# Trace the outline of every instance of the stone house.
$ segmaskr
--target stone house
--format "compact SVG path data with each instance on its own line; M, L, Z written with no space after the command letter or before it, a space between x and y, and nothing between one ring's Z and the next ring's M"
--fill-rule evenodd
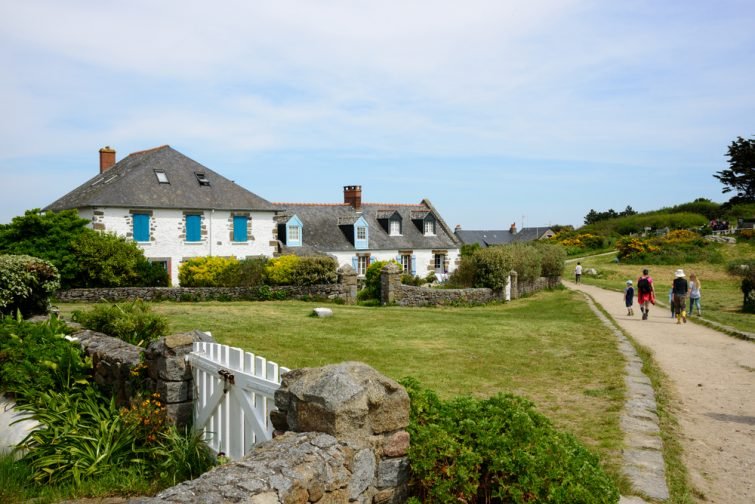
M306 255L315 253L326 254L336 258L340 266L351 265L360 277L364 275L369 265L375 261L396 260L402 267L404 272L424 277L430 272L435 272L441 279L454 270L459 259L459 242L433 205L425 198L418 204L363 203L361 185L344 186L344 203L274 203L280 214L275 217L277 237L281 244L281 252Z
M173 285L178 285L178 269L181 262L188 258L203 256L234 256L240 258L256 256L271 256L277 251L277 243L273 241L275 208L271 203L166 145L152 149L133 153L116 163L116 151L107 146L100 150L100 173L44 208L53 211L76 209L81 217L90 220L93 229L109 232L134 239L150 261L163 264L169 273Z
M491 246L548 239L554 236L555 232L550 227L527 227L517 231L516 224L512 223L509 230L462 230L461 226L456 225L455 232L455 236L465 245L477 243L483 248Z

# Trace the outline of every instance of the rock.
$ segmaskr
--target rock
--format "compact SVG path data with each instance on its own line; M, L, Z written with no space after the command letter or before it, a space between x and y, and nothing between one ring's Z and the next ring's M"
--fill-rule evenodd
M597 270L593 268L588 268L585 272L586 275L595 276L598 274Z
M319 307L320 308L315 308L313 311L316 316L321 318L334 316L333 315L333 313L332 309Z

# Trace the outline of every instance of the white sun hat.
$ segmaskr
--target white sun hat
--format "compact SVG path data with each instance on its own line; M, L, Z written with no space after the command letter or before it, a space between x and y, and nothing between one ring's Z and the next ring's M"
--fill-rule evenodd
M677 271L676 269L675 276L677 278L684 277L685 275L683 269L678 269Z

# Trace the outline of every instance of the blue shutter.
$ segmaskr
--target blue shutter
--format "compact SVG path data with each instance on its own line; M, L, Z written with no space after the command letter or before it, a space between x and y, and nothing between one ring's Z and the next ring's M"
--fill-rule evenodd
M201 240L201 215L186 215L186 241L190 241L195 242Z
M355 272L358 272L358 262L359 260L357 256L353 256L355 257L352 257L352 266Z
M416 264L417 258L416 260L416 255L412 255L411 258L411 274L412 276L416 276Z
M145 242L150 240L150 218L149 214L133 214L133 236L135 241L140 242Z
M233 241L242 242L248 240L247 225L248 218L245 216L233 216Z

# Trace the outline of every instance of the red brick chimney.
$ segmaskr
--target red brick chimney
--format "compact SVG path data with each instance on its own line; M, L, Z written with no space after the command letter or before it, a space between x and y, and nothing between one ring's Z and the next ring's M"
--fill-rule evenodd
M103 173L112 167L116 162L116 151L109 146L105 146L99 150L100 156L100 173Z
M515 223L512 223L510 227L510 233L515 234L516 234L517 230L516 225Z
M358 211L361 209L362 199L362 191L361 186L357 185L350 186L344 186L344 204L350 204L354 209Z

